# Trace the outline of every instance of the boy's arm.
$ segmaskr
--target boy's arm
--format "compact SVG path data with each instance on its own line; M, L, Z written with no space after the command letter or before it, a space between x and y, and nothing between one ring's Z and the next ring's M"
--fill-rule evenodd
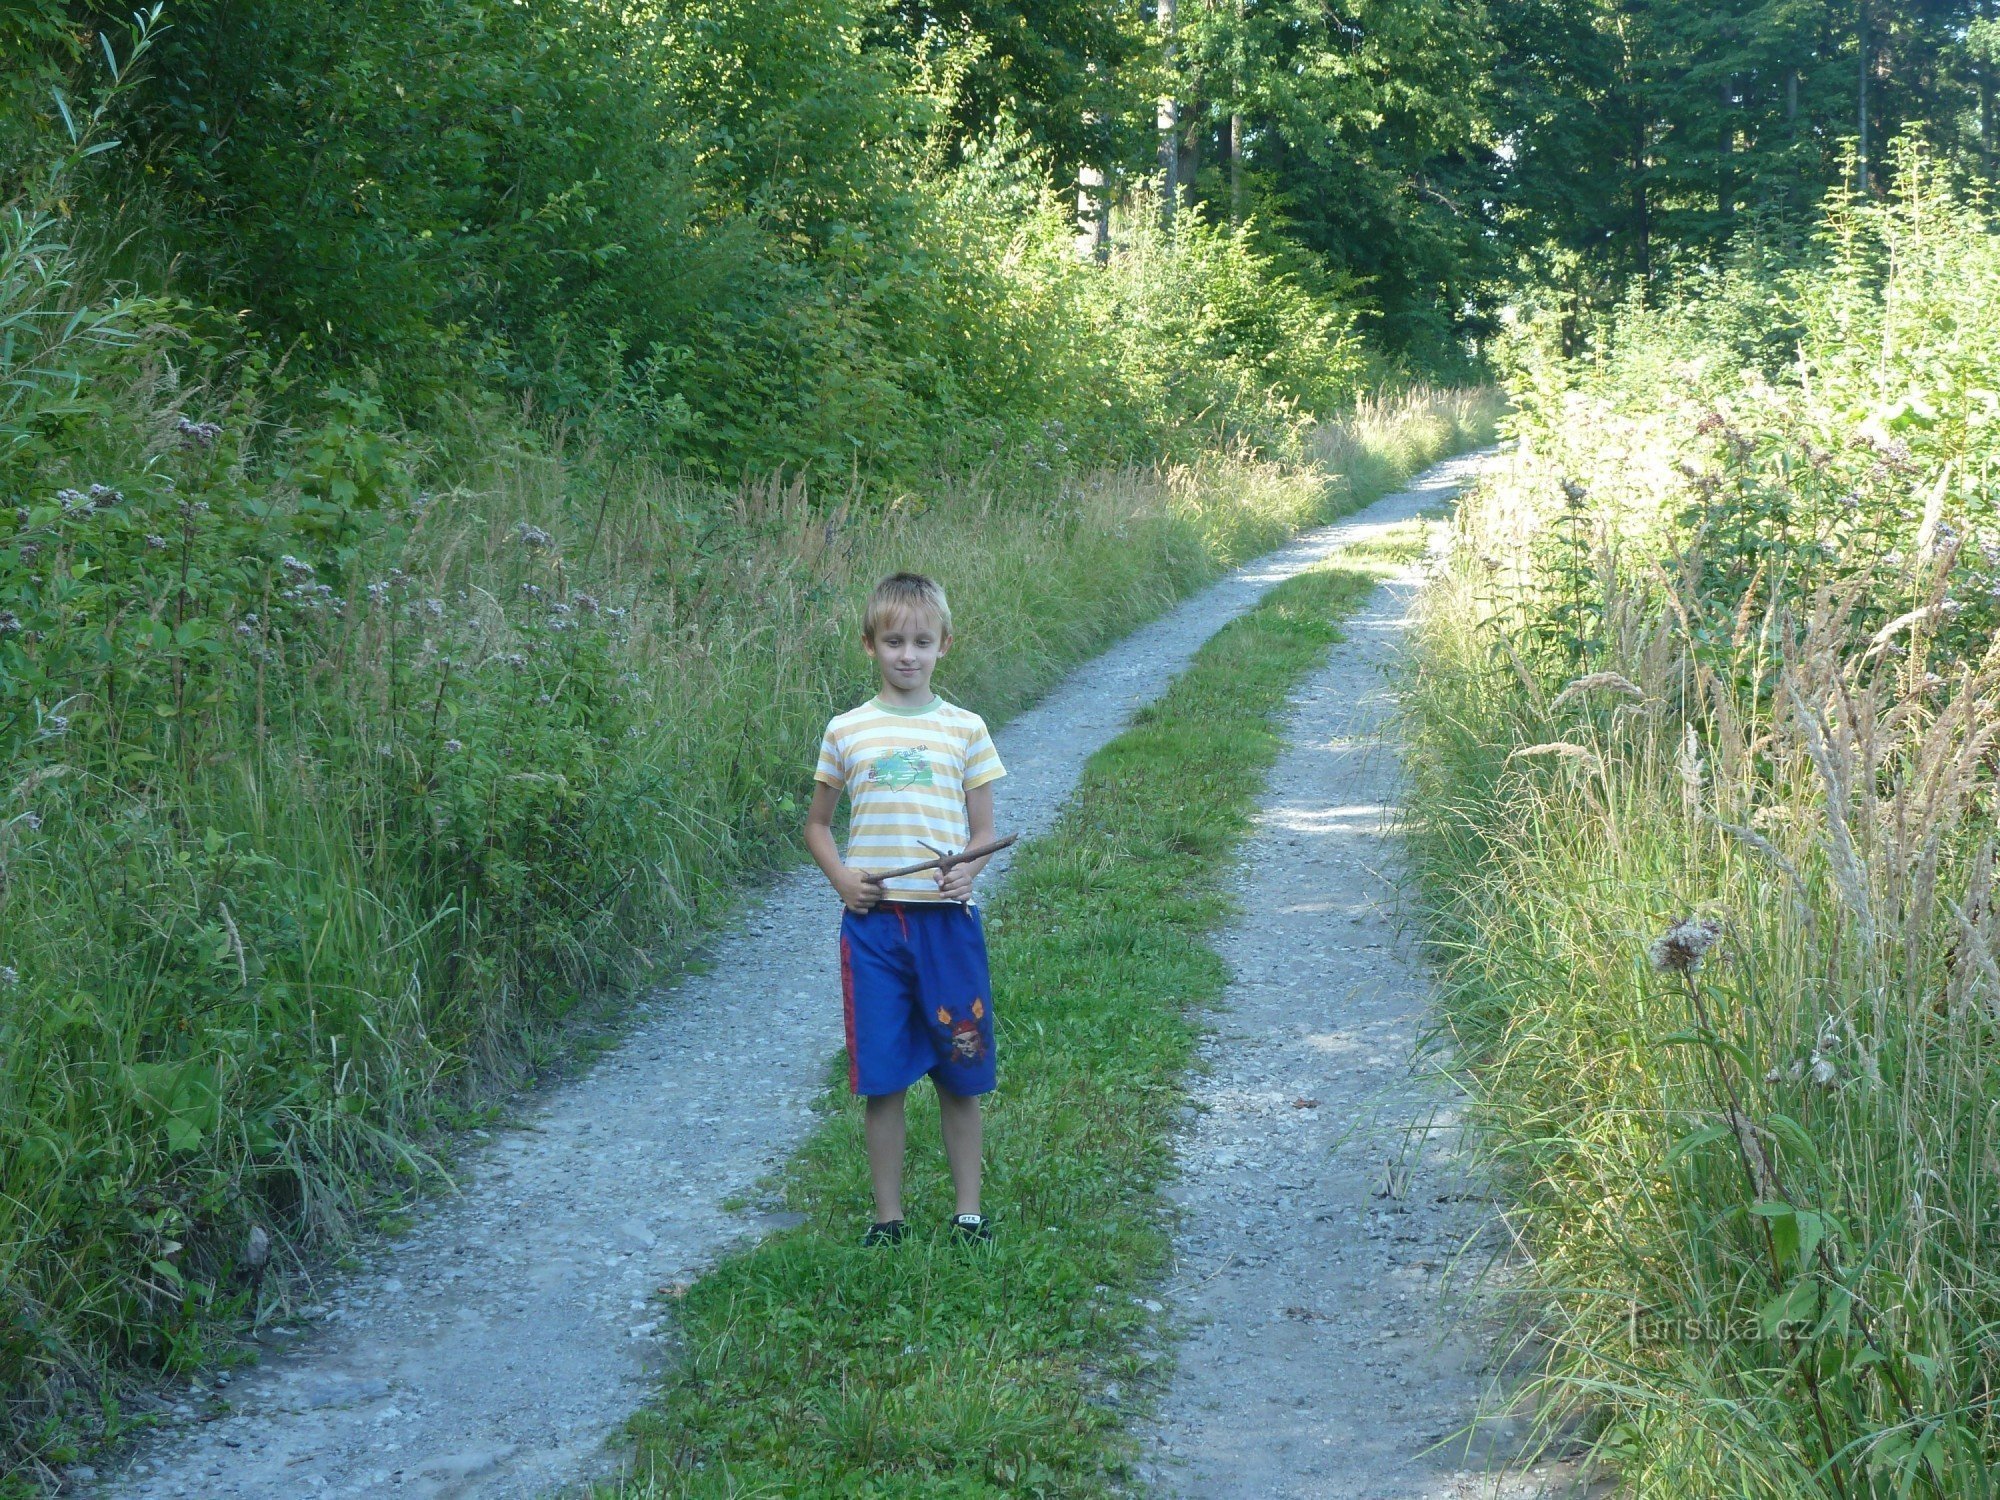
M996 838L995 826L993 784L988 783L966 791L965 798L969 830L967 847L977 847ZM957 865L948 871L939 872L938 881L941 893L949 900L964 902L970 899L974 882L992 856Z
M815 782L814 796L807 817L804 838L809 852L835 889L847 909L859 913L866 913L880 900L883 888L865 881L841 861L832 831L832 823L841 793L839 789L822 782Z

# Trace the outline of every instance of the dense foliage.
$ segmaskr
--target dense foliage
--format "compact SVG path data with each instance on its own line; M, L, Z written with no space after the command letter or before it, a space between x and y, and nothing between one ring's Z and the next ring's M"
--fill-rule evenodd
M1440 942L1454 957L1449 1007L1526 1240L1551 1416L1587 1410L1598 1448L1637 1495L1989 1495L1998 1461L1995 1092L2000 1088L2000 971L1996 967L1994 748L2000 733L2000 536L1990 479L2000 456L2000 246L1935 163L1905 156L1893 200L1837 207L1822 227L1823 256L1805 269L1748 264L1661 310L1627 307L1576 362L1532 353L1517 383L1523 450L1461 521L1457 562L1432 604L1415 679L1423 849Z
M1809 233L1827 189L1841 187L1860 196L1884 193L1897 181L1896 163L1886 145L1900 135L1920 131L1963 175L1990 183L1996 166L1995 27L1990 0L1816 0L1782 4L1751 0L1689 5L1666 0L1527 0L1492 10L1494 141L1503 191L1497 206L1502 238L1537 300L1575 308L1715 258L1748 223L1796 248Z

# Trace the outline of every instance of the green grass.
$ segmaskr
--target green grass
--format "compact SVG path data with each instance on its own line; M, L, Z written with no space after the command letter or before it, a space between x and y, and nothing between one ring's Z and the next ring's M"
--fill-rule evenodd
M1278 717L1288 692L1322 660L1342 618L1375 587L1376 573L1336 566L1296 577L1213 638L1165 695L1090 761L1074 800L1054 832L1028 845L988 920L998 1004L1001 1091L989 1099L987 1204L996 1244L974 1251L944 1241L950 1197L932 1110L912 1112L909 1203L918 1238L888 1253L857 1247L870 1213L859 1105L834 1083L823 1121L782 1180L783 1203L808 1221L726 1261L693 1285L678 1304L681 1354L659 1407L634 1420L638 1461L625 1495L1008 1496L1098 1493L1115 1481L1127 1452L1118 1411L1099 1396L1104 1381L1132 1377L1151 1321L1142 1299L1167 1260L1170 1224L1159 1191L1204 1009L1222 993L1227 974L1207 938L1229 913L1222 875L1282 742Z

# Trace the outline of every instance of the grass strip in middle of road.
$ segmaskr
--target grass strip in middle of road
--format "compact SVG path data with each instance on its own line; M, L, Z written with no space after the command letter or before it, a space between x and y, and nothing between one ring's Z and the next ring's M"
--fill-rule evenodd
M632 1495L1023 1496L1098 1492L1119 1474L1129 1453L1109 1384L1135 1374L1150 1313L1143 1299L1167 1263L1171 1228L1160 1191L1205 1007L1220 998L1228 976L1207 938L1229 916L1225 865L1248 825L1282 741L1281 709L1382 575L1364 567L1327 566L1287 581L1208 642L1165 694L1093 758L1056 829L1024 847L1003 895L987 909L1003 1075L987 1111L987 1203L998 1241L975 1250L945 1240L951 1201L932 1106L913 1090L907 1205L917 1237L892 1251L859 1248L870 1205L859 1106L835 1083L822 1122L784 1176L783 1203L807 1221L724 1261L679 1298L680 1356L659 1405L638 1417Z

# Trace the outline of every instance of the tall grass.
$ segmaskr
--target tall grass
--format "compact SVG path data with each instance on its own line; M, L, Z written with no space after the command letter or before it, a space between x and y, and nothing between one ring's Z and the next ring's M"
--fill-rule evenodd
M900 495L818 495L780 478L722 491L558 446L500 451L459 489L421 495L358 399L279 466L237 440L255 413L223 409L220 434L190 428L204 394L152 373L90 387L107 419L86 464L144 475L112 500L38 501L16 520L0 584L20 590L28 655L61 689L10 695L16 747L0 796L0 1448L21 1472L68 1455L120 1364L189 1366L254 1296L239 1262L252 1225L269 1230L279 1269L298 1265L422 1179L433 1134L561 1051L564 1018L585 998L658 973L727 910L744 874L790 857L812 740L828 711L869 691L854 638L858 602L881 572L918 567L942 578L965 625L939 686L1003 719L1074 663L1227 567L1491 431L1492 396L1416 391L1320 429L1348 473L1234 457L1087 474L987 471ZM329 500L342 486L368 488L365 530ZM139 570L164 548L187 561L162 579ZM109 578L102 595L63 593L71 579Z
M2000 255L1979 221L1922 174L1897 204L1835 205L1822 261L1782 276L1745 275L1666 313L1627 312L1591 359L1524 371L1520 451L1460 513L1451 570L1429 596L1410 685L1417 744L1413 806L1433 934L1448 961L1447 1007L1526 1248L1527 1307L1551 1414L1589 1412L1598 1451L1641 1496L1984 1495L1994 1490L2000 1369L2000 1141L2000 911L1994 893L2000 657L1994 638L1991 388L2000 367L2000 322L1984 294Z

